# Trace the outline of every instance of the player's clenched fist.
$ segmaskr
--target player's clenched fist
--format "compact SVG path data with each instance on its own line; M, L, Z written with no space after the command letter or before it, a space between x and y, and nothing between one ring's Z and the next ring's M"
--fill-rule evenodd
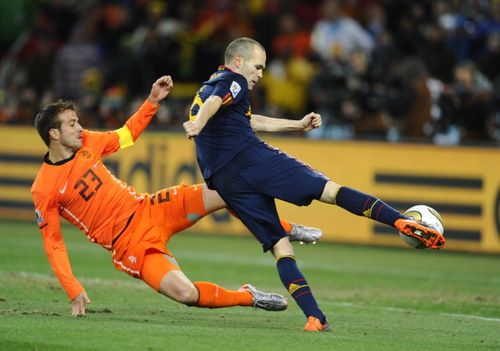
M189 139L190 138L197 136L200 132L200 129L198 125L192 121L188 121L183 123L183 127L186 133L186 135Z
M162 100L168 96L173 87L173 81L170 75L166 75L168 76L163 76L158 79L153 83L150 94L148 98L150 102L154 104L158 104Z
M322 121L321 115L317 113L311 112L302 118L303 128L304 131L307 131L321 127Z

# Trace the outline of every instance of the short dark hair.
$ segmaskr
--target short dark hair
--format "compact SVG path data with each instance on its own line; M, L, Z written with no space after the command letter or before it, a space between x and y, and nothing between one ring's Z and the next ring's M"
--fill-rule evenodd
M264 47L257 41L253 39L246 37L241 37L232 41L227 47L225 51L225 64L229 64L234 57L238 55L244 56L242 58L248 59L251 53L250 50L256 46L260 48L265 52Z
M73 102L64 100L58 100L57 102L46 105L36 116L35 121L35 128L37 129L38 133L46 145L49 146L50 144L49 130L54 128L59 129L61 124L59 117L61 113L67 110L75 111L75 106Z

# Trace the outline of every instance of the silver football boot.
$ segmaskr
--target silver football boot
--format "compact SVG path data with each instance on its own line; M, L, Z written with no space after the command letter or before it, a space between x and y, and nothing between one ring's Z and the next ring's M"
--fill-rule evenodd
M282 311L287 309L288 303L286 299L282 295L275 293L268 293L257 290L256 288L249 284L244 284L246 285L241 286L239 290L242 291L242 290L247 291L252 295L253 301L253 307L263 309L267 311Z
M305 226L298 224L292 223L292 228L289 234L289 242L298 241L302 244L311 244L309 243L315 244L319 241L322 235L322 231L317 228Z

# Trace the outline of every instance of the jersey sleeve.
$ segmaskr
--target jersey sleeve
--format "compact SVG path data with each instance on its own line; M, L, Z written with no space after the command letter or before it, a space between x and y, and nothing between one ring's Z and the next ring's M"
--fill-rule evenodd
M230 105L234 103L238 103L244 95L244 92L247 88L247 83L245 78L240 75L232 74L217 82L211 94L218 96L222 99L222 106L226 106Z
M71 301L82 292L84 288L73 275L65 244L63 240L60 224L59 213L58 209L54 203L47 196L34 192L33 194L37 223L42 234L43 246L49 261L50 265L56 276L60 284L68 296Z
M84 143L99 149L102 158L121 149L123 149L133 145L140 135L150 122L152 118L158 110L159 105L154 106L147 99L141 106L126 122L124 126L113 131L103 132L90 131L86 130L83 132Z

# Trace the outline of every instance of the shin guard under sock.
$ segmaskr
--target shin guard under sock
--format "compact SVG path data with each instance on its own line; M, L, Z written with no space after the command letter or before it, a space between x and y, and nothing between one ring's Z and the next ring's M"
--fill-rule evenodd
M293 256L286 256L278 259L277 264L278 271L282 282L301 309L306 317L313 316L319 319L323 325L326 321L326 317L319 308L315 299L307 282L299 269Z
M335 203L339 206L354 214L367 217L382 223L393 226L396 220L402 218L407 218L401 214L401 213L378 198L372 196L347 187L341 187L339 190L335 199Z
M200 307L213 308L217 308L235 306L252 306L253 302L253 299L250 293L246 291L240 291L228 290L210 282L193 282L199 292L199 297L195 306Z

